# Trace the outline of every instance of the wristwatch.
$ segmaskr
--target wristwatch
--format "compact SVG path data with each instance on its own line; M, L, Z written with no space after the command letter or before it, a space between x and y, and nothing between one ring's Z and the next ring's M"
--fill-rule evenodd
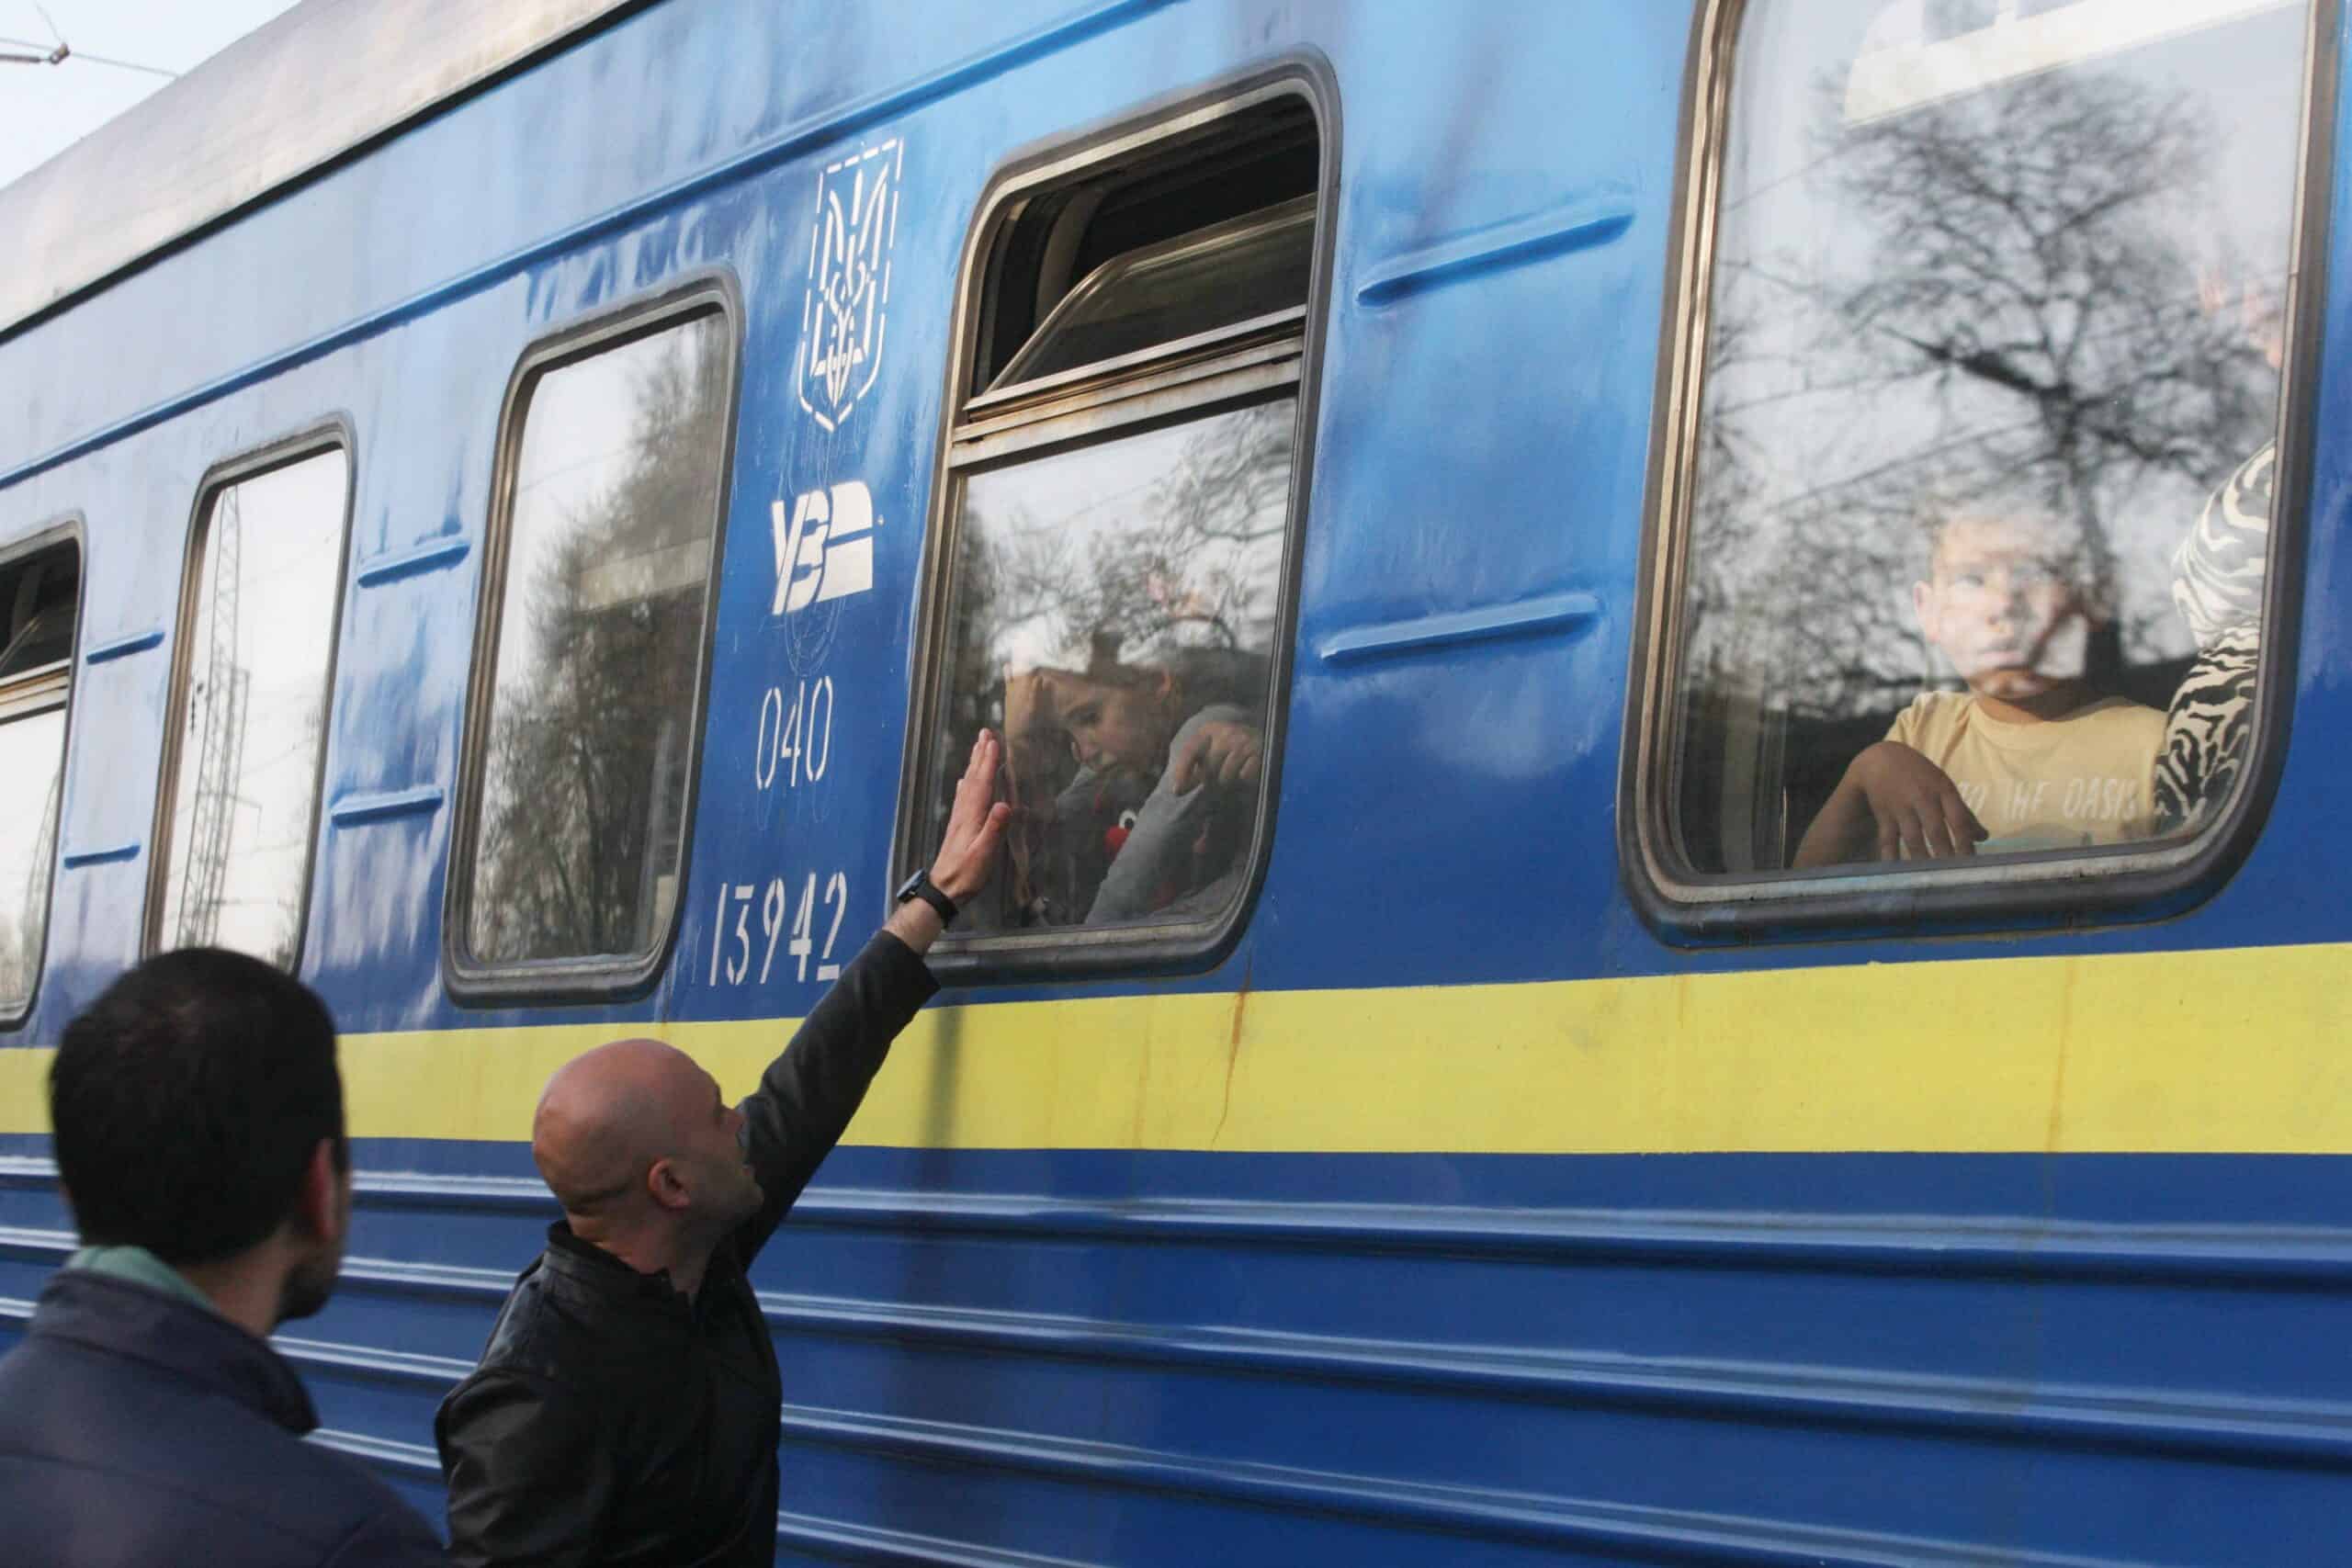
M927 867L920 867L895 891L894 907L918 897L930 905L939 915L944 924L952 924L959 913L957 905L929 878Z

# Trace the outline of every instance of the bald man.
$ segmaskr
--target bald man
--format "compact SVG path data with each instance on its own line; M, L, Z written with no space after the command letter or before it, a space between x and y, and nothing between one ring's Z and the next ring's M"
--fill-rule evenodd
M848 1123L894 1037L937 987L920 957L989 874L1009 807L993 800L1001 743L986 731L976 741L939 853L739 1107L728 1106L714 1078L682 1052L653 1039L617 1039L569 1062L550 1077L533 1117L533 1159L564 1212L539 1258L517 1279L478 1368L442 1404L436 1424L455 1562L570 1568L731 1568L774 1561L782 1390L773 1346L746 1270Z

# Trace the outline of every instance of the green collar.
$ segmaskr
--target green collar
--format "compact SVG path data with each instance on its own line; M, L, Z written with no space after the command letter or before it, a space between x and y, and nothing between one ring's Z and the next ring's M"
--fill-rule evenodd
M178 1272L148 1249L134 1246L82 1247L66 1260L65 1269L85 1270L132 1282L164 1293L177 1296L216 1313L214 1303Z

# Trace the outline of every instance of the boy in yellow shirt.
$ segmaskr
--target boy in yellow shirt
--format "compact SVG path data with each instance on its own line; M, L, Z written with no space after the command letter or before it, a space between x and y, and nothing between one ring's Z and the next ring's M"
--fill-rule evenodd
M1968 691L1922 693L1896 720L1885 739L1859 752L1806 832L1792 863L1800 868L1875 860L1923 859L2075 847L2143 838L2154 831L2148 782L2165 724L2164 713L2119 697L2098 697L2084 681L2091 633L2107 614L2089 588L2080 529L2042 506L1952 511L1932 525L1929 578L1913 585L1913 602L1925 637L1958 671Z

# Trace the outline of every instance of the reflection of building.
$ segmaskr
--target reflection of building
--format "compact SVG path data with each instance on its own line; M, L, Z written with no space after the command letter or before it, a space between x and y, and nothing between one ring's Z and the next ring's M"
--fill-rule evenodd
M571 575L567 598L578 619L578 649L602 649L601 668L572 671L601 695L574 717L613 725L594 748L604 761L622 762L602 790L584 786L591 814L601 794L605 818L590 825L589 855L608 862L608 874L588 876L601 907L587 917L604 935L601 944L630 949L655 945L671 920L684 850L683 836L691 751L675 710L665 705L631 714L621 692L636 682L682 674L699 625L711 550L707 533L672 540L677 519L668 512L650 510L631 517Z
M209 630L202 674L190 693L188 728L199 750L187 844L187 877L175 941L183 945L209 944L217 941L231 843L236 784L242 770L250 673L238 663L239 593L241 572L241 510L238 488L225 490L216 511L210 538L210 602L203 610Z
M2034 74L2118 54L2143 44L2290 4L2292 0L1897 0L1874 16L1848 84L1845 112L1848 122L1857 125Z
M45 923L51 867L54 852L62 779L62 770L51 774L22 887L22 895L13 917L0 913L0 1000L29 996L38 963L40 938Z
M50 869L52 862L61 803L62 777L62 769L51 774L40 820L18 916L17 933L29 948L32 934L40 931L45 921ZM24 956L28 965L33 956L28 951Z

